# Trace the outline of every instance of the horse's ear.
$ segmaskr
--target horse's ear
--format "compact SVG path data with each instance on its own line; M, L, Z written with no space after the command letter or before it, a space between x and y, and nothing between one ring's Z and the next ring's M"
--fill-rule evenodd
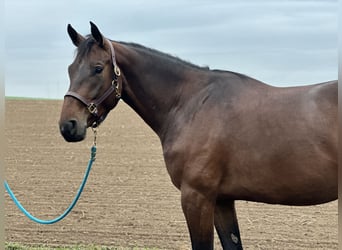
M69 35L74 45L77 47L81 44L80 43L84 41L86 39L81 35L69 24L68 23L67 30Z
M91 33L94 39L96 40L100 47L104 47L104 40L103 36L97 27L94 23L90 21L91 29Z

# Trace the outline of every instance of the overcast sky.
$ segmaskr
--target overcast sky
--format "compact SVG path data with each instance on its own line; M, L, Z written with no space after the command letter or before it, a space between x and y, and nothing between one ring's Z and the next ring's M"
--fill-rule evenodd
M51 1L33 0L6 0L5 5L5 33L6 37L5 92L7 96L16 96L54 98L62 99L69 86L67 67L72 62L75 50L65 30L69 22L82 34L90 34L89 21L96 23L102 33L110 39L137 43L172 54L197 65L239 72L276 86L285 86L315 83L337 79L337 46L338 42L337 29L337 17L338 1L318 0L235 0L217 0L213 1L195 0L174 0L170 1L144 0L118 0L114 1L66 0Z

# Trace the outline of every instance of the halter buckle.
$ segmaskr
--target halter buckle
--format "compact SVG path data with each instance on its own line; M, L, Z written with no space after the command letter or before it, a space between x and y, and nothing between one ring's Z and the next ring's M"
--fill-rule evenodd
M114 87L115 95L116 98L119 99L121 98L121 94L119 89L119 85L117 77L114 77L116 78L112 80L112 86Z
M94 115L95 114L97 114L98 110L97 111L97 107L95 103L90 103L87 107L87 108L90 113Z

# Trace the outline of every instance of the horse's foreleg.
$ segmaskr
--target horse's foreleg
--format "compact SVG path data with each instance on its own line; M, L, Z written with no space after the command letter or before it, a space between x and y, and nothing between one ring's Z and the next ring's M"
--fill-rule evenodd
M215 214L214 219L215 227L220 239L222 246L224 250L243 250L242 245L236 213L234 203L234 201L226 201L222 202L217 202L215 209Z
M182 186L181 191L181 197L182 207L187 223L191 239L192 247L193 250L213 250L214 220L214 202L209 199L199 192L189 187Z

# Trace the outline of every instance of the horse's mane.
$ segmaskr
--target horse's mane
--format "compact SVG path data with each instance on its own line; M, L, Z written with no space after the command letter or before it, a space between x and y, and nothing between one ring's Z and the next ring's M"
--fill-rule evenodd
M182 64L182 65L197 69L204 70L209 70L209 67L206 66L204 67L199 66L188 61L183 60L178 57L172 55L167 53L162 52L158 50L154 49L135 43L129 43L120 41L119 43L123 44L129 47L134 48L142 52L154 55L157 55L158 57L167 59L178 64Z
M162 52L158 50L147 47L136 43L119 41L114 41L129 47L150 56L153 55L166 60L163 60L164 63L168 63L173 64L169 66L172 67L174 62L176 65L189 67L195 69L203 71L209 71L225 73L230 73L238 76L242 78L246 78L247 76L242 74L230 71L222 70L212 70L207 66L202 67L187 61L180 59L180 58L167 53ZM77 50L77 53L81 58L89 53L91 49L96 42L92 35L87 35L86 38L85 42L81 43Z
M155 49L149 48L139 44L133 43L129 43L120 41L119 43L120 43L143 52L149 53L160 56L162 58L168 59L172 62L176 62L178 64L200 70L209 71L220 73L226 73L233 74L241 78L249 78L248 76L235 72L225 70L211 69L207 66L199 66L188 61L183 60L178 57L159 51Z

